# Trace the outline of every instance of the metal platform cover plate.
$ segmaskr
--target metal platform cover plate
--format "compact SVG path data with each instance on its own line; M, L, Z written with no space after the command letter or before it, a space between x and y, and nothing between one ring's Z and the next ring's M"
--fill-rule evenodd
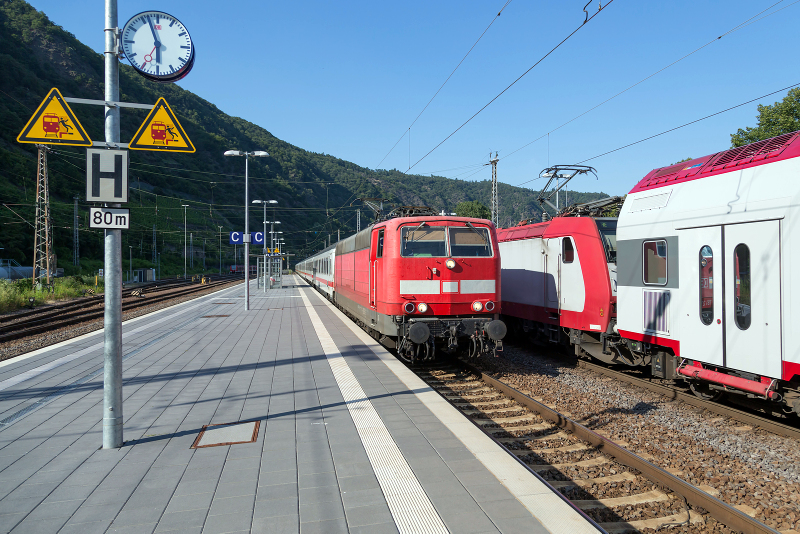
M233 423L217 425L205 425L192 446L192 448L197 448L228 445L253 442L257 439L259 426L259 421L255 422L239 423Z

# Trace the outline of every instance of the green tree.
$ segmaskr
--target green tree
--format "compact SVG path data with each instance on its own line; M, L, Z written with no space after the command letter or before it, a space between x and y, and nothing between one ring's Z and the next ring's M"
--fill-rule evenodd
M732 148L741 146L765 139L771 138L782 134L800 130L800 88L795 88L790 90L782 102L777 102L773 105L758 105L758 126L744 128L731 135Z
M491 219L491 211L484 205L478 201L466 201L456 204L455 211L456 215L460 217L467 217L485 219Z

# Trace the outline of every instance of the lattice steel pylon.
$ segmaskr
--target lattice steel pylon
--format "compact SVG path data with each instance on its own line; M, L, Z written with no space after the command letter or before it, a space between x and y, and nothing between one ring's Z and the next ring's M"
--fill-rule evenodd
M35 225L33 267L33 278L32 282L34 289L38 281L42 276L46 276L46 284L50 284L51 280L52 240L52 235L49 204L49 192L47 162L47 153L49 149L44 145L38 145L38 158Z
M492 167L491 196L491 220L496 227L498 226L499 214L498 191L497 174L498 153L495 152L495 158L490 160Z
M73 232L73 265L79 266L80 262L79 247L79 233L78 229L79 225L78 204L79 197L75 195L74 200Z

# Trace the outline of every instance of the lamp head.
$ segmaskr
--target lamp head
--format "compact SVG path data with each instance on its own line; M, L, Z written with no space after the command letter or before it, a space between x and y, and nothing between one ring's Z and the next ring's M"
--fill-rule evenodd
M265 151L254 151L252 154L253 156L258 157L266 157L270 155Z
M225 152L224 153L225 156L241 156L245 153L239 150L229 150Z

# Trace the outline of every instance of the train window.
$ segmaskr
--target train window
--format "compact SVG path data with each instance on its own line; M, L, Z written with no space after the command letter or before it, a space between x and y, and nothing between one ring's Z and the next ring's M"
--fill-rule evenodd
M645 241L643 244L643 280L645 284L662 285L666 285L667 281L667 244L665 240L659 240L655 241Z
M458 257L492 257L492 250L488 229L483 227L450 227L449 232L451 256Z
M446 252L445 231L444 227L418 227L406 226L402 228L401 241L401 255L405 257L446 257Z
M376 257L380 259L383 255L384 235L384 231L385 230L381 229L378 234L377 243Z
M700 249L699 258L699 278L700 300L700 317L703 324L712 325L714 317L713 296L713 252L710 246L704 246Z
M574 260L574 249L572 241L570 237L564 237L562 240L562 259L563 263L572 263Z
M749 248L744 244L740 244L735 247L734 252L735 288L735 303L736 307L735 316L735 320L738 327L743 330L747 330L751 323L751 288L750 255Z

